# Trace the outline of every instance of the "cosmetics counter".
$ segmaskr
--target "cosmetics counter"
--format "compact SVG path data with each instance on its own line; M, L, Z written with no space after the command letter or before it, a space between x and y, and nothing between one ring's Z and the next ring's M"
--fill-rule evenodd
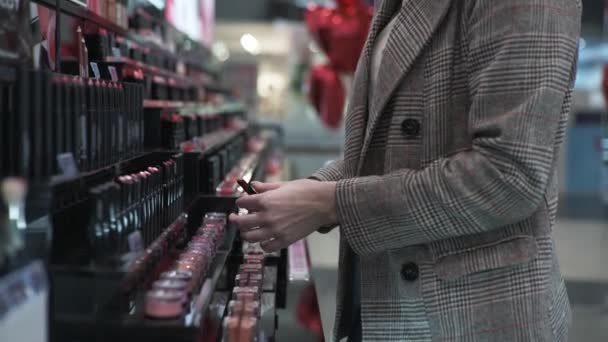
M140 9L125 16L125 1L112 1L91 9L66 0L44 1L20 1L0 10L6 21L0 32L0 137L0 180L2 187L0 217L0 340L30 341L206 341L274 341L279 328L278 310L287 310L287 290L290 277L289 251L269 255L241 241L236 228L227 221L227 215L238 212L235 201L242 194L236 180L263 180L280 172L281 156L280 129L263 127L248 121L247 110L220 82L220 74L209 66L209 51L193 42L168 48L154 40L187 41L159 18ZM35 45L27 33L33 10L55 14L54 40L48 40L43 48L55 47L54 63L36 63L36 54L21 47ZM156 37L143 36L141 32L164 32ZM70 44L63 36L69 30Z

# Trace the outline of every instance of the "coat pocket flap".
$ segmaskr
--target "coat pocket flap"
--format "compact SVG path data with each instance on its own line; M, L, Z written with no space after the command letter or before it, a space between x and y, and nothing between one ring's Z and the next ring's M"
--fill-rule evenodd
M535 238L531 236L514 236L512 237L483 245L475 246L464 250L456 251L450 254L444 255L438 259L435 266L435 270L438 277L443 280L453 280L471 274L484 271L526 263L534 260L537 254L538 247Z

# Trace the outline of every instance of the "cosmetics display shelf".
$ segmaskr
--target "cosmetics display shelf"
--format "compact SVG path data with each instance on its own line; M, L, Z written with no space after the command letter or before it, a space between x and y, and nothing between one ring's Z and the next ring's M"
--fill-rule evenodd
M220 133L218 138L213 140L211 143L205 145L203 149L200 151L202 156L208 155L214 153L236 139L245 135L248 131L248 127L244 127L236 130L227 130Z
M228 275L233 273L230 254L232 249L240 245L236 238L237 228L228 223L225 236L200 286L188 303L189 310L181 317L170 319L154 319L147 316L144 311L144 295L154 277L164 271L200 225L205 213L216 212L228 214L236 211L235 198L221 198L213 196L200 196L187 211L186 241L168 244L155 266L148 266L138 275L122 270L105 269L96 267L85 267L53 268L53 281L62 292L54 292L52 301L55 305L53 320L53 340L68 342L85 340L102 341L112 340L117 341L200 341L202 335L215 336L217 332L206 331L214 326L207 321L213 319L209 313L209 307L216 290L230 286ZM126 291L125 283L132 283L134 278L138 284L132 291ZM215 329L219 329L219 325L215 324Z
M262 161L265 155L266 146L263 146L260 152L246 154L225 177L225 179L220 183L216 189L217 196L239 196L244 192L237 183L237 179L242 179L249 183L254 179L254 176L260 176L258 171L262 165Z
M93 179L97 175L112 173L118 173L125 168L126 165L130 165L132 163L150 156L157 155L164 152L162 151L151 151L147 152L143 152L131 157L120 160L118 162L111 164L92 170L80 172L76 174L62 174L56 175L51 178L51 187L58 186L63 183L66 182L80 181L85 182L89 179Z
M103 62L113 64L123 64L130 67L139 68L151 75L155 75L164 77L174 79L180 82L188 84L193 83L192 79L184 75L179 74L166 69L164 69L138 61L132 59L128 57L123 57L107 56Z
M213 143L207 145L201 151L184 152L185 174L185 194L186 202L188 202L199 194L215 194L218 186L224 178L229 172L232 167L237 164L242 155L245 139L248 134L248 129L244 128L236 131L230 132Z
M143 105L145 109L172 109L195 110L198 112L204 112L201 114L220 114L231 113L235 111L239 111L244 108L238 103L228 103L218 106L203 102L181 101L155 100L144 100Z
M77 17L84 19L93 23L100 27L124 36L129 36L131 33L126 29L116 24L109 20L98 15L84 6L69 0L32 0L35 2L42 4L52 8L57 8L58 2L62 12Z
M104 63L115 65L117 64L141 69L151 75L155 75L174 80L183 84L202 85L207 91L215 93L226 94L230 94L231 90L227 87L218 83L207 80L196 81L186 75L181 74L165 69L126 57L120 56L109 56L104 59ZM209 69L205 69L206 72Z
M58 3L61 11L66 14L83 19L113 33L143 45L150 45L151 43L147 42L145 38L133 31L125 28L93 12L86 7L69 0L33 0L34 2L43 4L53 9L57 8ZM217 78L217 71L210 67L203 61L184 57L183 60L190 65L194 66L212 76ZM204 47L192 40L167 22L161 22L166 29L172 30L175 34L183 36L182 38L190 40L190 45L196 45L197 48L204 51L206 55L210 55L208 48ZM102 2L107 0L98 0Z
M143 106L147 109L180 109L188 106L190 104L194 104L187 102L179 101L157 100L144 100Z
M232 91L229 87L220 83L203 82L204 86L207 91L223 94L230 94Z

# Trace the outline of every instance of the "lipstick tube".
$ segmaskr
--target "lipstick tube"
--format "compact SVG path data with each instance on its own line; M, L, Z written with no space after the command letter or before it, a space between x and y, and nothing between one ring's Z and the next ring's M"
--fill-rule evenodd
M16 151L15 138L18 132L17 114L15 110L14 100L16 84L12 83L8 83L5 90L6 105L5 105L8 115L8 119L6 133L8 133L2 137L5 139L5 144L2 145L6 147L5 164L7 169L6 174L8 175L16 173L16 163L17 161L15 157Z
M89 141L90 139L88 135L89 127L89 115L87 105L87 96L86 92L87 90L85 82L83 78L79 78L78 81L77 88L79 109L78 114L78 130L79 150L78 157L81 170L89 170Z
M109 98L110 130L110 163L113 164L118 161L118 136L119 132L118 127L119 117L116 104L117 98L117 87L115 82L110 82L108 85Z
M6 85L0 81L0 113L4 113L5 117L4 119L0 120L0 178L6 177L5 170L6 170L5 165L7 165L6 156L6 148L9 146L5 140L8 134L6 131L7 129L6 124L9 120L8 116L10 115L7 106L6 90Z
M58 87L57 100L56 124L55 128L56 136L56 149L53 158L55 158L66 150L65 140L66 130L66 112L65 108L64 103L66 96L65 94L67 91L64 77L58 76L56 78Z
M53 75L49 72L45 71L43 75L42 94L43 107L42 116L42 123L43 127L42 129L44 138L43 147L43 154L44 156L41 161L44 169L43 174L47 177L54 175L53 162L53 130L52 126L53 114ZM0 112L5 113L1 108L0 107Z
M41 78L41 74L38 70L29 71L29 92L33 98L30 108L29 116L30 126L28 127L31 150L30 149L29 161L30 167L28 171L30 177L34 177L35 179L39 179L41 175L41 169L35 166L42 158L42 142L40 138L42 137L41 127L42 119L41 107L42 99Z
M89 116L89 124L87 127L88 131L89 143L88 145L89 149L89 154L90 166L89 170L95 169L99 166L98 147L98 123L97 100L97 84L90 78L87 84L87 104Z
M124 86L118 82L116 92L117 105L118 125L117 123L118 129L117 152L120 160L121 159L125 158L125 148L124 144L126 143L126 115L124 105Z
M137 151L142 151L144 146L144 128L143 105L143 87L140 85L136 85L136 97L135 108L137 120L138 128L138 133L137 137L138 137Z
M77 156L74 140L75 133L74 126L77 121L74 110L73 106L74 94L74 88L73 79L69 77L65 76L63 79L64 86L64 90L62 98L63 110L65 114L64 129L64 133L65 137L64 139L65 147L64 152L68 153L72 153L76 161Z
M102 139L101 144L102 156L101 165L102 167L111 164L111 111L109 105L109 90L108 83L104 80L100 81L101 87L101 95L100 93L101 103L100 109L101 111L101 120L102 124L101 129L101 135Z

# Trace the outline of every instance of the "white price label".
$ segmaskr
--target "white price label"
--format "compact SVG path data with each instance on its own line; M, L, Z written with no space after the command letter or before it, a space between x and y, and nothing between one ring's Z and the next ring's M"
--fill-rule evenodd
M91 69L93 70L95 80L96 79L100 79L101 77L99 67L96 62L90 62Z
M111 79L113 82L117 82L119 81L118 76L117 69L113 66L109 66L108 68L111 78Z

